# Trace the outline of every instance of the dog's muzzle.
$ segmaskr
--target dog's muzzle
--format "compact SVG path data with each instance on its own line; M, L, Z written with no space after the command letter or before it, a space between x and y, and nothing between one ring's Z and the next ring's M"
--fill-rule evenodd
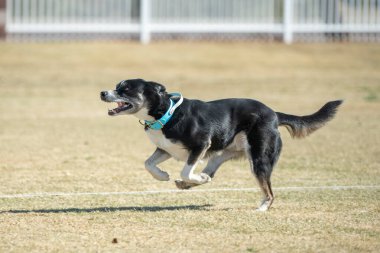
M134 106L130 103L122 100L123 99L115 98L115 97L111 92L111 94L107 91L103 91L101 92L100 93L100 97L102 101L109 102L116 102L118 106L116 108L109 110L108 111L108 115L113 116L119 114L120 112L128 110L132 108Z

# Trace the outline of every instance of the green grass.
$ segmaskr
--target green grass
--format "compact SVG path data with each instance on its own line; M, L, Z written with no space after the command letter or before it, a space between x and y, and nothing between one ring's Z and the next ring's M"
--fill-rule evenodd
M179 91L186 97L209 100L228 97L246 97L258 99L278 111L300 115L314 112L329 100L346 99L335 119L325 127L304 140L292 140L285 129L280 129L285 147L273 175L273 186L380 185L380 120L380 46L373 44L316 44L287 46L276 44L227 43L158 43L147 46L132 43L0 44L0 194L47 192L115 192L175 189L173 180L178 178L183 164L175 161L169 161L160 166L171 175L171 182L156 182L144 169L144 160L155 150L135 117L107 117L107 104L100 102L99 91L112 88L121 79L140 77L165 84L170 92ZM96 251L129 252L377 252L380 247L380 189L336 190L275 191L276 198L272 209L265 213L254 212L261 195L257 192L221 192L145 195L44 197L17 199L0 199L0 252L47 252L92 252ZM199 189L256 187L256 183L245 161L233 161L223 166L213 181ZM119 243L111 243L115 237Z

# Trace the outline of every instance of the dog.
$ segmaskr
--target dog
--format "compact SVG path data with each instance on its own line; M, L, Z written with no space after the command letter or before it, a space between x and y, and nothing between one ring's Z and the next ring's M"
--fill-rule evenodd
M181 179L174 182L179 189L189 189L210 182L221 165L228 160L245 157L249 161L251 172L256 178L264 196L258 211L267 211L271 206L274 199L271 183L271 175L274 167L279 158L282 147L282 143L278 127L285 126L293 138L305 137L323 126L335 116L338 107L342 104L342 100L328 102L316 113L306 116L297 116L274 111L262 103L252 99L244 99L230 98L206 102L198 100L184 98L179 94L170 94L162 84L141 79L121 80L116 86L116 90L100 91L100 99L106 102L117 102L117 108L108 111L109 116L126 115L135 115L144 126L145 131L149 138L157 147L153 154L145 162L145 167L154 178L161 181L168 181L170 178L168 173L160 169L157 165L171 158L186 162L180 174ZM201 159L208 159L207 164L200 174L193 173Z

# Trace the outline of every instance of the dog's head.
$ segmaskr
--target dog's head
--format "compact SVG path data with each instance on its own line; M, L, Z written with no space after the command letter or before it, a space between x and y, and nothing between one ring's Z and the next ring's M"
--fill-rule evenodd
M117 84L115 90L111 90L105 91L100 92L100 97L102 101L109 102L113 102L117 103L117 107L108 111L108 115L113 116L129 114L143 114L148 115L148 113L152 108L159 107L167 96L166 90L164 86L160 84L153 82L147 81L140 79L131 79L129 80L124 80Z

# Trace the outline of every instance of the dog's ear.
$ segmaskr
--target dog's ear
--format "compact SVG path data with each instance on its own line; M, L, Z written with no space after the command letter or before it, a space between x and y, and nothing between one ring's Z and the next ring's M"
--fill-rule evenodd
M158 93L164 93L166 90L165 86L162 85L158 83L154 82L148 82L149 86L150 84L152 88L153 87Z

